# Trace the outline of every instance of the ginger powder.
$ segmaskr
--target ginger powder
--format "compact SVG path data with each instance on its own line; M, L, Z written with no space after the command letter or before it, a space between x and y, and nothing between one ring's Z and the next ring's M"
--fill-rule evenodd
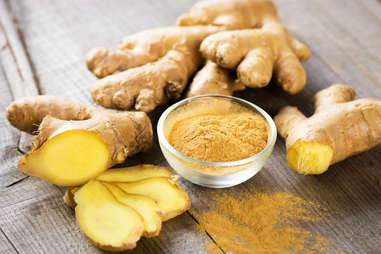
M199 160L213 162L222 162L235 161L247 158L256 154L263 150L267 144L268 136L268 126L266 120L260 115L238 104L223 102L216 100L211 100L203 107L199 105L187 110L188 113L174 121L168 133L167 137L170 144L178 151L185 155ZM189 114L190 110L193 113Z

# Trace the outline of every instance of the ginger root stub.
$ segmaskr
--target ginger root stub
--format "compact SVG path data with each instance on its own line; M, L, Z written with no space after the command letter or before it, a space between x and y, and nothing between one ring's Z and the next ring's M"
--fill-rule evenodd
M83 105L63 98L52 96L36 96L22 99L14 102L8 107L6 113L8 121L18 129L31 133L38 133L32 144L32 150L19 160L18 165L19 169L27 174L39 177L54 184L65 186L76 186L82 184L95 177L115 164L123 162L127 157L149 148L152 144L153 133L150 120L144 112L133 112L113 113L105 110Z
M330 165L343 160L353 155L370 149L381 144L381 101L376 99L362 99L354 100L354 90L350 87L346 85L333 85L330 87L322 90L315 95L314 102L315 113L309 118L305 117L297 108L288 106L282 109L274 119L280 135L285 138L287 150L287 162L291 168L302 174L320 174L326 171Z

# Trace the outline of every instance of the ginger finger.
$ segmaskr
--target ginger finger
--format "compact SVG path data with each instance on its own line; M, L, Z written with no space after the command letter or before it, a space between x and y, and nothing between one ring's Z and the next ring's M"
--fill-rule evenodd
M176 27L165 27L161 28L152 29L128 36L123 39L116 50L99 47L90 50L86 57L86 63L88 68L93 74L99 78L102 78L112 74L153 62L164 56L178 44L184 37L184 33L188 33L188 41L196 38L190 38L198 35L188 29L180 29Z
M267 48L259 48L249 52L246 56L244 60L240 63L237 69L238 79L243 83L250 87L263 87L267 85L270 81L272 75L274 58L272 52Z
M31 97L27 97L17 101L9 105L6 111L6 116L8 120L13 126L22 131L32 134L37 130L44 117L48 115L63 120L84 120L89 118L90 114L87 106L81 104L61 97L49 96L43 95L45 96Z
M330 165L343 160L353 155L370 149L381 144L381 101L376 99L363 99L353 100L354 94L352 87L344 85L333 85L330 87L322 90L315 95L315 112L311 117L307 118L295 108L291 107L284 107L274 119L280 135L285 138L287 153L287 162L290 167L301 174L320 174L326 171Z
M83 105L69 100L53 96L36 96L22 99L14 102L7 108L7 117L11 124L22 130L33 131L35 125L39 125L38 134L32 144L32 150L19 160L18 165L19 169L27 174L39 177L54 184L65 186L76 186L82 184L95 177L113 165L123 162L129 156L148 149L152 143L152 128L150 120L144 112L133 112L113 113L105 110Z
M131 55L126 52L119 50L115 50L101 47L97 47L89 51L86 56L86 64L88 69L98 78L102 78L111 74L119 72L124 70L130 67L139 64L134 61L133 63L134 59L141 59L137 57L131 57Z
M271 1L267 0L208 0L197 2L190 10L189 12L182 15L177 19L177 26L213 25L226 27L230 29L238 29L253 28L261 25L264 19L265 19L269 16L273 17L276 16L276 9Z
M296 54L300 61L305 61L309 59L310 55L310 51L308 47L304 44L298 40L290 36L290 44L293 51Z
M295 54L291 52L285 52L281 55L280 55L274 67L274 74L276 78L277 84L282 87L283 90L290 94L295 94L299 92L303 89L306 82L306 74L300 62Z
M331 107L332 104L348 102L354 100L355 96L355 92L354 89L346 85L337 84L331 86L330 89L324 89L318 92L314 97L314 106L315 112L318 112L323 110L327 107Z
M207 61L203 68L199 71L197 73L189 87L186 94L186 97L199 96L197 95L211 94L232 95L234 91L242 90L245 89L245 86L235 80L234 74L229 70L223 68L211 61Z

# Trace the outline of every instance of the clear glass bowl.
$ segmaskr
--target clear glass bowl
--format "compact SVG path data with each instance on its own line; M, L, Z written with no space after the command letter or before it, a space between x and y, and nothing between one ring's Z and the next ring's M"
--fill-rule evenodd
M276 127L271 117L262 109L256 105L242 99L230 96L216 95L202 95L181 100L164 111L159 120L157 130L160 147L166 159L172 168L180 175L191 182L206 187L219 188L230 187L241 183L249 179L259 172L272 152L276 140L277 134ZM212 101L221 103L222 109L227 105L233 105L235 104L253 112L260 114L267 122L268 126L268 141L266 147L259 153L247 158L238 161L220 162L215 162L203 161L189 157L176 150L167 140L167 136L174 122L181 119L200 113L200 110L206 110Z

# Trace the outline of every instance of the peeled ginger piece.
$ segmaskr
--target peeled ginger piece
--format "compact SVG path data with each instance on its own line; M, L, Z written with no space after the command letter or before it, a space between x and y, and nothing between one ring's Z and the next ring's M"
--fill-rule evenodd
M114 184L119 187L123 190L128 193L135 194L144 195L156 201L159 208L163 211L162 220L164 221L175 217L180 214L189 209L190 205L190 201L188 196L185 192L177 183L175 177L168 178L166 177L155 177L133 182L115 182Z
M76 205L76 209L75 207L77 223L86 236L97 246L105 250L118 251L130 249L135 247L143 232L144 226L142 217L132 208L119 202L107 188L101 183L97 181L90 181L73 194Z
M96 178L98 180L108 182L132 182L141 180L154 177L169 177L174 174L167 168L153 165L145 164L141 164L143 165L131 166L131 167L111 169L106 171Z
M161 227L161 211L155 201L143 195L131 194L125 192L121 189L115 185L108 183L103 183L119 202L129 206L134 209L140 214L143 219L144 226L144 230L143 235L147 237L151 237L156 236L160 233Z

